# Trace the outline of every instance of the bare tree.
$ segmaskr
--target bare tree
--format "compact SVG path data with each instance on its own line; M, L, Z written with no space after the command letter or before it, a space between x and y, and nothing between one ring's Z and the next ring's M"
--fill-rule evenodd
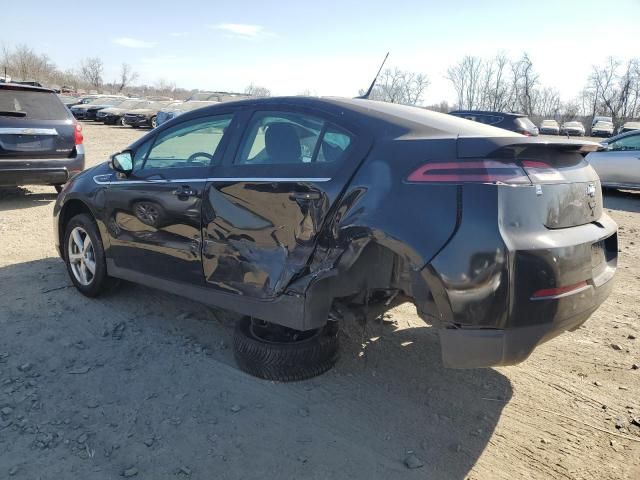
M159 78L154 85L156 94L162 96L173 97L176 87L175 83L168 80L164 78Z
M533 115L535 112L535 103L539 81L539 76L534 72L533 65L529 57L525 52L522 57L517 61L512 63L513 92L514 92L515 107L523 113L527 115Z
M385 69L379 77L371 93L369 98L392 103L397 103L409 105L416 105L422 103L422 98L426 89L431 84L428 78L425 74L402 70L395 67L395 69ZM365 91L361 90L359 95L363 95Z
M556 89L548 87L545 87L535 92L535 113L545 118L556 118L559 114L561 106L560 96Z
M271 93L269 89L265 87L256 85L252 83L245 88L244 93L254 97L270 97Z
M104 68L102 60L98 57L89 57L82 60L80 68L80 74L88 84L96 89L99 89L103 81L102 77Z
M508 77L509 59L503 54L499 54L492 58L484 60L478 57L466 56L459 62L448 69L446 77L452 82L457 95L457 106L461 109L477 109L499 111L510 109L512 104L512 89Z
M625 63L621 62L610 56L604 66L593 66L592 73L589 78L585 92L590 95L593 102L593 115L599 112L611 115L614 125L618 126L626 119L640 115L640 59L634 58Z
M132 83L137 79L138 75L137 73L133 71L131 65L126 63L122 63L118 82L117 87L118 92L121 92Z

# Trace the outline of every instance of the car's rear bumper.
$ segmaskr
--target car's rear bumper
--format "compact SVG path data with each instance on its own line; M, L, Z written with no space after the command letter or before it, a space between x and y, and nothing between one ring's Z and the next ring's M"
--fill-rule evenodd
M61 185L67 182L70 178L84 169L85 163L84 147L81 145L76 147L76 155L71 158L45 159L22 159L0 160L0 186L41 185Z
M534 311L554 311L546 315L540 314L538 323L510 328L499 329L485 328L445 328L439 330L443 362L445 366L453 368L473 368L516 364L526 360L537 346L565 332L574 330L581 326L606 299L612 290L615 266L604 275L600 284L591 283L582 291L559 298L553 298L538 301L547 303L540 308L532 303L528 305Z
M426 282L433 297L433 305L416 303L423 312L436 305L437 314L434 322L439 328L443 362L447 367L469 368L516 364L526 359L538 345L568 330L572 330L582 325L610 293L617 264L617 224L604 213L598 221L570 228L531 231L506 225L500 227L496 236L478 231L473 242L469 241L471 234L462 226L457 235L421 273L416 282Z

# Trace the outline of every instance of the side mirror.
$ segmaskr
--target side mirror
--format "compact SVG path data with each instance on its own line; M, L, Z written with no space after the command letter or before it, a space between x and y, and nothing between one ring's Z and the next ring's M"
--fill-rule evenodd
M110 162L111 166L115 171L128 175L132 172L133 168L133 160L131 151L124 151L113 155Z

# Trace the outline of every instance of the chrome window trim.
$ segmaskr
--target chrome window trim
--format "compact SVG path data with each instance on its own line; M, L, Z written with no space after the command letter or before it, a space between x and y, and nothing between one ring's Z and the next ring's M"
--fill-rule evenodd
M218 177L196 178L168 179L136 180L111 180L106 181L98 179L103 176L104 178L105 174L93 176L93 182L99 185L124 184L128 185L149 184L183 183L198 182L252 182L261 183L284 182L316 182L318 183L331 181L331 177Z

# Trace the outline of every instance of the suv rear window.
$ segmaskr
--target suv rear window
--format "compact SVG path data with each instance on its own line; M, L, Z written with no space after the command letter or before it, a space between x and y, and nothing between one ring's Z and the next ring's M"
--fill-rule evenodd
M41 120L54 120L67 119L69 116L68 110L54 93L14 89L6 89L2 88L0 91L0 112L24 112L25 115L17 115L17 118L23 118Z

